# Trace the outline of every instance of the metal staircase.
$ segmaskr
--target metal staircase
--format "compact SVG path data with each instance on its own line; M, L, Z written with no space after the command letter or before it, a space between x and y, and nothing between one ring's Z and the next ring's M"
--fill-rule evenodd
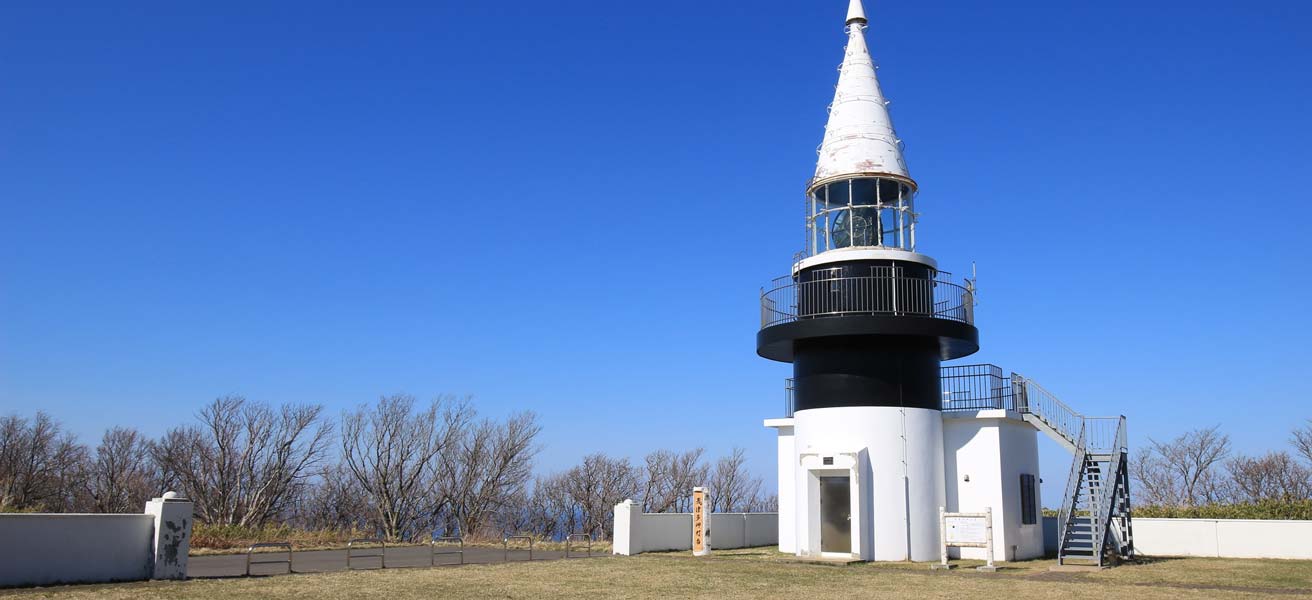
M998 409L1012 410L1072 453L1073 459L1058 520L1058 563L1102 566L1134 555L1128 470L1128 452L1125 417L1087 417L1075 411L1039 385L1016 373L1003 378L1001 368L992 365L944 366L942 376L945 398L943 411Z

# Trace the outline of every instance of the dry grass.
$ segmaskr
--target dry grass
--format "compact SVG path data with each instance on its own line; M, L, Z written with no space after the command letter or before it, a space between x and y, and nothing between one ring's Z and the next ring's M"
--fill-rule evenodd
M366 538L371 536L358 531L306 530L282 526L270 526L260 529L231 526L214 526L198 525L194 532L189 554L195 556L245 554L252 544L260 542L286 542L292 544L294 551L335 550L345 550L351 539ZM501 540L493 537L481 536L476 539L466 541L466 547L503 548ZM566 543L546 540L534 540L533 549L561 551L566 550ZM593 553L611 553L610 541L594 541L591 547ZM425 544L406 542L388 542L388 548L415 547ZM278 548L257 549L256 553L283 552ZM510 543L512 548L527 547L525 542L517 540ZM572 546L578 552L585 544L575 541Z
M193 530L190 555L227 554L245 552L250 545L259 542L290 542L299 550L344 548L351 538L371 537L359 531L308 530L282 525L270 525L260 528L236 526L221 526L198 523Z
M1302 597L1312 598L1312 561L1282 561L1186 559L1147 561L1097 573L1049 573L1050 560L1016 563L993 575L965 569L944 573L930 571L926 565L874 564L842 567L803 563L769 550L724 551L709 559L695 559L685 554L660 554L635 557L468 566L456 568L347 572L262 578L85 586L11 591L4 595L20 598L184 598L211 599L240 597L329 599L362 596L391 598L520 598L536 600L589 597L641 599L672 598L751 598L774 597L817 598L1001 598L1023 600L1113 594L1139 599Z

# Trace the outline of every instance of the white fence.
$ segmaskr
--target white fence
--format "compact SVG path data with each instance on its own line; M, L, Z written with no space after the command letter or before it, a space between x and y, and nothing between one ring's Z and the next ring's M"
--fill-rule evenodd
M1179 556L1233 558L1263 558L1312 560L1312 521L1187 519L1163 518L1134 518L1132 522L1135 548L1137 553L1148 556ZM1057 551L1057 518L1044 518L1045 548L1050 554Z
M630 499L615 507L614 554L635 555L645 552L685 550L692 550L692 515L688 513L643 513L640 506ZM711 513L709 517L710 543L712 549L724 549L778 545L778 513Z
M192 504L188 501L171 499L152 499L143 514L0 514L0 587L143 580L148 579L180 579L185 577L192 521Z

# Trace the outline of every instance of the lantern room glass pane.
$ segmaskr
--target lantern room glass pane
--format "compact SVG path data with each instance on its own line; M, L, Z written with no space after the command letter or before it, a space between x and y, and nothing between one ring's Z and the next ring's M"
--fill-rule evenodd
M808 249L813 254L839 248L858 247L881 247L913 250L911 231L914 220L912 204L914 190L903 182L885 178L866 177L832 182L815 189L807 202Z

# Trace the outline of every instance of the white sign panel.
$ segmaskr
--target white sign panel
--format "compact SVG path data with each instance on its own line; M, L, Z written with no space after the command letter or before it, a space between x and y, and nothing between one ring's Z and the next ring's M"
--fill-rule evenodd
M955 543L962 543L983 544L988 540L986 530L987 526L986 519L981 517L945 516L946 542L950 544Z
M939 507L941 535L941 563L934 568L950 569L948 550L949 546L966 547L984 547L987 564L976 569L992 572L997 570L994 564L992 534L992 507L986 507L983 513L947 513L944 507Z

